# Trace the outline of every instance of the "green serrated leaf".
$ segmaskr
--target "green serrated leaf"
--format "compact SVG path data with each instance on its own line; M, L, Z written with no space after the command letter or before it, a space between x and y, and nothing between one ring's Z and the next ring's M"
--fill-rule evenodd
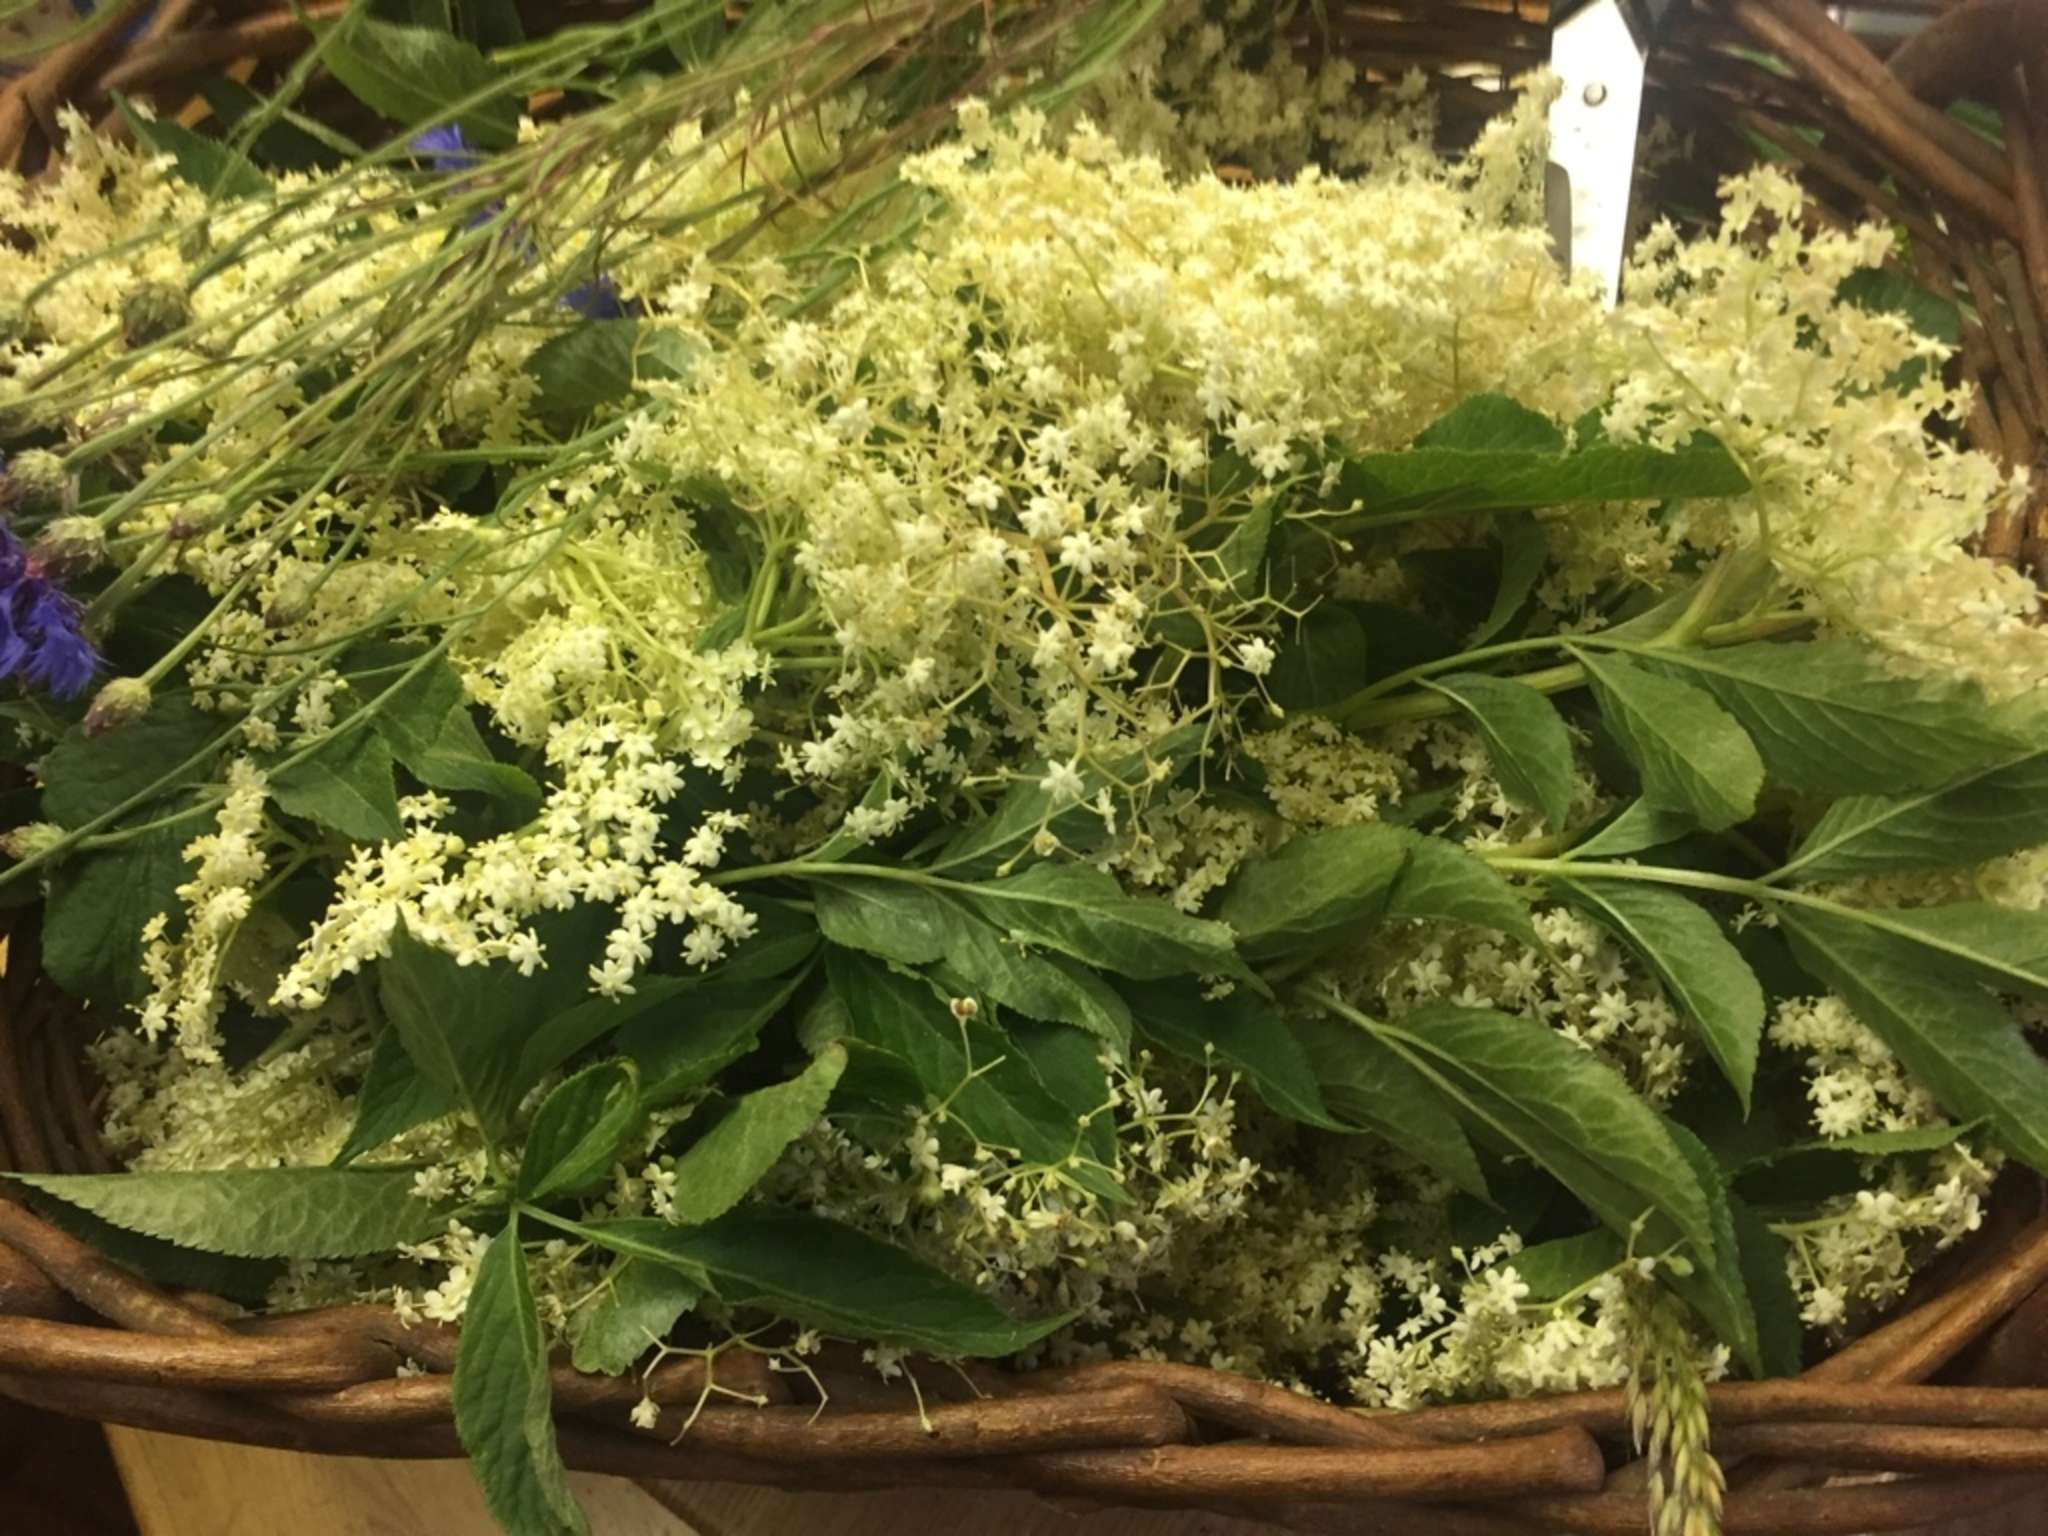
M445 658L437 657L422 667L412 653L392 648L369 651L369 659L416 669L395 683L387 678L371 692L377 703L371 727L385 740L396 760L427 786L440 789L481 791L507 804L523 819L539 809L540 787L521 769L493 760L470 714L461 682Z
M1500 578L1489 612L1465 639L1468 648L1481 646L1505 629L1527 603L1550 557L1547 537L1542 525L1530 513L1503 513L1494 527L1501 546Z
M197 711L186 695L158 695L145 715L102 737L88 738L75 725L42 760L43 817L66 827L79 827L142 793L202 781L210 771L209 743L216 745L229 727L229 721ZM202 759L182 779L173 777L175 769L197 754Z
M123 94L113 91L112 96L124 120L140 141L156 154L172 156L179 179L211 196L234 198L267 196L274 190L268 179L241 153L228 145L201 135L174 121L158 120L138 112Z
M727 1304L758 1306L792 1322L843 1337L867 1339L947 1357L998 1357L1023 1349L1067 1323L1066 1316L1026 1321L1014 1320L984 1295L897 1248L820 1216L758 1204L736 1210L707 1225L691 1229L647 1221L605 1223L588 1229L598 1240L629 1239L636 1254L655 1254L710 1276Z
M1539 691L1512 680L1463 672L1427 681L1427 686L1451 698L1459 706L1481 738L1503 788L1516 801L1540 812L1546 824L1561 829L1570 810L1575 780L1575 761L1570 737L1554 705Z
M273 771L268 778L269 795L281 810L335 830L354 841L370 843L395 840L405 835L394 786L392 753L383 738L369 729L358 728L341 731L310 756Z
M1643 799L1630 802L1601 828L1571 849L1572 859L1611 858L1665 845L1698 830L1698 823L1687 813L1656 808Z
M1679 1013L1694 1025L1707 1049L1748 1112L1766 1013L1764 994L1756 976L1710 914L1693 901L1674 892L1627 880L1554 881L1557 888L1647 963Z
M1182 981L1159 983L1131 990L1131 998L1145 1036L1175 1055L1204 1066L1218 1064L1240 1071L1269 1108L1291 1120L1329 1130L1349 1129L1326 1105L1316 1071L1276 1005L1238 989L1220 998L1205 998L1198 983Z
M753 1049L765 1025L785 1007L803 979L799 977L707 980L683 996L679 1006L641 1017L619 1030L617 1048L633 1059L640 1073L642 1102L651 1109L671 1104L696 1091Z
M1686 814L1707 830L1722 830L1752 816L1763 780L1763 764L1757 749L1738 721L1703 689L1617 655L1573 649L1573 653L1586 669L1603 719L1642 777L1643 799L1654 809Z
M1833 805L1772 879L1829 883L1878 874L1965 867L2048 841L2048 752L2036 752L1961 776L1952 784L1914 794L1847 798Z
M960 1020L927 980L895 970L848 950L830 949L826 970L839 1010L830 1020L844 1036L829 1035L820 1015L804 1039L808 1047L819 1052L834 1037L865 1047L910 1076L924 1101L948 1103L948 1113L983 1145L1010 1148L1025 1160L1058 1165L1074 1154L1079 1135L1075 1116L1048 1092L1029 1063L1010 1050L1004 1034L982 1019ZM904 1085L890 1081L891 1093L901 1093ZM848 1066L861 1065L857 1051Z
M1599 1229L1526 1247L1510 1260L1517 1275L1529 1288L1528 1301L1541 1304L1553 1303L1573 1293L1620 1265L1627 1255L1624 1240L1609 1229Z
M1368 1033L1334 1019L1319 1016L1289 1019L1289 1026L1303 1048L1328 1110L1347 1126L1373 1131L1474 1198L1490 1200L1488 1184L1477 1156L1451 1102L1404 1057Z
M515 1214L505 1229L490 1243L478 1267L464 1315L454 1375L453 1404L456 1427L494 1518L510 1536L587 1536L588 1525L569 1483L556 1440L547 1347L541 1329Z
M502 963L463 967L451 956L418 941L402 918L393 932L390 955L378 966L379 997L386 1017L419 1073L473 1116L489 1137L503 1137L512 1112L534 1079L525 1074L520 1044L541 1022L587 996L585 976L567 932L546 942L551 964L529 977ZM587 909L562 919L560 924L594 925Z
M645 379L677 380L687 377L695 361L692 345L679 331L636 319L589 319L541 344L527 360L526 369L538 386L536 407L545 419L571 425L598 408L628 397Z
M908 965L927 964L943 958L968 919L947 897L929 887L898 880L851 877L819 879L811 884L817 921L826 941Z
M1403 521L1415 515L1450 515L1527 509L1587 501L1658 500L1736 495L1750 488L1746 474L1720 444L1702 433L1676 452L1614 442L1582 431L1580 445L1567 448L1564 432L1547 418L1503 396L1484 394L1470 397L1419 436L1408 450L1360 455L1342 462L1337 494L1362 505L1364 524Z
M1387 895L1386 916L1450 922L1502 932L1532 946L1540 946L1526 903L1500 874L1478 857L1445 840L1404 831L1410 854Z
M560 1083L540 1105L527 1138L517 1188L518 1198L538 1203L588 1191L609 1176L625 1144L639 1126L641 1117L637 1072L629 1059L598 1063Z
M1127 895L1114 877L1089 865L1044 863L1013 876L988 881L959 894L962 901L1016 941L1049 949L1105 971L1145 981L1180 974L1242 973L1230 930L1225 924L1190 916L1162 898Z
M1859 909L1859 914L1865 922L1924 946L1930 953L1960 965L1996 990L2048 998L2048 912L2010 908L1988 903L1972 902L1902 910Z
M498 73L474 45L438 29L386 23L357 10L325 32L320 59L348 91L367 106L405 130L444 118L451 103L478 98L455 117L473 141L487 149L506 148L516 141L519 108Z
M149 993L149 983L142 963L144 926L157 914L177 915L182 908L176 890L191 874L181 855L189 834L172 829L139 836L115 847L72 855L53 868L43 914L41 962L46 975L67 993L113 1006L138 1002Z
M1630 653L1640 664L1708 690L1746 730L1773 781L1814 794L1889 793L1937 785L2009 757L2023 745L2000 721L1973 687L1960 681L1909 680L1892 675L1868 648L1846 640L1791 643L1762 642L1721 648L1643 649Z
M1379 824L1361 824L1301 833L1269 855L1248 862L1227 887L1217 917L1232 928L1246 957L1261 960L1322 948L1360 924L1378 917L1415 844L1410 833Z
M1762 1374L1757 1317L1749 1292L1726 1176L1706 1146L1689 1129L1674 1122L1667 1122L1668 1132L1688 1162L1708 1200L1715 1239L1710 1250L1698 1253L1691 1275L1668 1275L1665 1280L1701 1317L1750 1374Z
M695 1306L702 1293L681 1271L643 1260L625 1259L616 1264L602 1284L596 1299L576 1312L571 1324L572 1364L579 1371L610 1376L622 1375L672 1330L680 1317Z
M1663 1121L1613 1069L1542 1023L1482 1009L1430 1004L1393 1024L1376 1024L1370 1032L1395 1049L1471 1116L1542 1165L1608 1227L1626 1236L1646 1217L1645 1240L1655 1247L1683 1239L1702 1257L1712 1256L1715 1240L1712 1203Z
M1970 971L1851 916L1786 905L1779 910L1780 924L1803 967L1850 1004L1859 1020L1876 1034L1949 1113L1967 1119L1982 1117L2009 1152L2037 1170L2048 1170L2048 1068L2010 1012L1979 987Z
M422 1076L407 1054L396 1030L387 1028L377 1037L356 1096L355 1117L345 1143L334 1159L337 1165L347 1165L408 1130L448 1114L457 1106L454 1097L444 1087Z
M846 1050L836 1043L824 1047L809 1066L794 1079L743 1095L722 1120L677 1160L673 1220L683 1224L701 1224L724 1214L743 1198L795 1140L817 1124L847 1064Z
M1804 1328L1799 1300L1791 1285L1787 1243L1740 1197L1730 1192L1727 1198L1732 1226L1738 1245L1742 1278L1754 1312L1757 1334L1759 1375L1766 1378L1795 1376L1802 1368Z
M1365 631L1358 617L1343 605L1323 602L1305 614L1291 634L1285 635L1263 684L1275 703L1288 712L1312 710L1335 704L1364 686L1367 680L1368 652Z
M1029 950L1005 939L989 925L963 915L946 949L945 966L950 978L958 980L962 994L989 1000L1032 1019L1073 1026L1123 1048L1129 1043L1132 1021L1126 1002L1099 973L1060 954Z
M444 1228L448 1210L415 1198L413 1169L271 1168L209 1172L134 1172L105 1175L12 1174L8 1176L122 1228L190 1248L242 1258L338 1259L386 1254L402 1244L418 1242Z

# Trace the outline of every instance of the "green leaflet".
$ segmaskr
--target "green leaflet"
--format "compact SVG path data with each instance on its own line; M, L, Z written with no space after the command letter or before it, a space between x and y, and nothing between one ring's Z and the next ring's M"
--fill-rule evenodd
M80 827L143 793L202 781L210 771L209 743L215 746L228 727L222 718L199 713L184 694L158 694L147 713L104 738L85 738L81 727L73 727L48 751L41 765L43 817L68 828ZM197 755L202 760L182 778L174 775L179 766Z
M271 797L282 811L333 829L358 842L374 843L401 838L404 834L394 782L392 753L384 739L368 728L344 728L311 755L274 770L267 781Z
M1027 1160L1058 1165L1073 1155L1080 1137L1075 1113L1051 1094L1026 1059L1012 1049L1002 1032L983 1019L959 1020L929 982L849 951L828 950L826 970L839 1010L835 1016L815 1015L803 1035L805 1045L817 1052L839 1036L866 1049L850 1055L847 1084L851 1091L856 1068L870 1082L878 1065L890 1096L887 1108L901 1110L902 1077L907 1076L926 1102L948 1102L950 1114L984 1145L1010 1148ZM870 1052L883 1059L874 1065L860 1059Z
M1232 881L1217 912L1251 960L1263 960L1330 947L1361 925L1386 917L1440 920L1499 930L1532 944L1537 941L1524 904L1505 880L1482 861L1447 842L1395 826L1367 823L1301 833L1271 854L1249 862Z
M471 101L455 118L475 142L488 149L505 148L516 139L518 110L510 94L499 88L499 73L472 44L437 29L389 24L356 10L325 32L322 62L358 100L398 125L410 127L444 118L452 102Z
M1650 965L1676 1009L1691 1022L1747 1112L1765 1020L1765 1000L1760 982L1713 917L1695 902L1671 891L1625 881L1558 882L1556 886Z
M702 1292L680 1271L641 1259L622 1259L613 1267L595 1301L577 1311L571 1320L572 1362L577 1370L611 1376L621 1375L671 1331L680 1317L696 1305Z
M515 819L524 821L539 809L540 787L522 770L493 759L471 716L459 677L444 657L437 656L423 665L413 649L395 645L370 645L351 652L351 663L374 669L361 685L364 695L377 703L370 727L389 745L392 756L424 784L439 789L480 791L504 803Z
M1506 511L1590 501L1652 500L1733 495L1750 488L1746 475L1721 445L1703 434L1673 453L1604 439L1591 419L1578 425L1579 446L1568 446L1564 432L1549 419L1499 394L1471 396L1420 435L1409 450L1355 456L1342 462L1337 495L1363 504L1362 525L1406 521L1413 517Z
M1456 1187L1482 1201L1491 1198L1478 1158L1450 1100L1400 1053L1367 1032L1335 1019L1310 1015L1289 1020L1329 1110L1346 1125L1375 1132L1397 1148L1439 1173Z
M556 1441L547 1350L525 1261L516 1211L503 1231L489 1245L479 1265L465 1312L458 1348L453 1388L454 1421L493 1516L510 1536L585 1536L588 1526L568 1481Z
M388 1027L377 1036L356 1094L356 1113L350 1132L334 1163L345 1166L410 1129L452 1112L455 1098L439 1084L423 1076L406 1053L397 1031Z
M73 855L52 868L41 933L41 962L49 977L68 993L112 1005L139 1002L150 988L142 964L144 927L157 913L179 916L182 907L175 891L191 874L181 855L190 834L174 828L142 835L116 847Z
M1027 1347L1069 1321L1065 1316L1019 1322L982 1294L899 1249L824 1218L768 1205L740 1208L703 1227L679 1228L657 1221L612 1222L586 1228L588 1235L612 1247L709 1275L720 1297L731 1305L757 1306L803 1326L846 1337L873 1340L946 1357L995 1357Z
M1611 858L1665 845L1698 830L1697 822L1687 813L1654 808L1644 799L1633 800L1602 827L1570 850L1571 859Z
M641 1118L637 1073L630 1061L615 1060L594 1065L560 1083L541 1104L528 1135L516 1190L517 1198L537 1202L587 1192L609 1176L627 1140L639 1126Z
M1977 690L1965 684L1902 679L1887 672L1867 648L1846 640L1796 643L1760 642L1721 648L1640 649L1630 653L1642 666L1704 687L1740 722L1754 743L1772 780L1809 794L1886 793L1933 786L2008 757L2023 744L1996 717Z
M2048 752L2036 752L1969 773L1945 786L1912 794L1848 798L1834 804L1772 879L1815 883L1845 880L1873 874L1964 867L2048 841Z
M936 962L945 955L957 930L968 921L948 899L930 887L895 879L848 877L815 880L812 885L817 921L826 941L910 966Z
M1645 1237L1653 1246L1682 1238L1703 1260L1712 1258L1716 1239L1711 1199L1662 1120L1612 1069L1541 1023L1484 1010L1434 1004L1407 1015L1396 1024L1376 1023L1368 1031L1401 1054L1469 1115L1540 1163L1610 1228L1626 1236L1645 1215L1653 1217Z
M671 1104L699 1088L754 1048L764 1026L785 1006L803 980L799 977L733 981L710 979L685 995L679 1005L642 1018L620 1030L616 1046L634 1061L640 1074L642 1103L651 1109Z
M1387 895L1406 865L1412 838L1400 829L1378 824L1361 824L1301 833L1270 854L1247 863L1229 884L1217 913L1236 935L1243 952L1249 959L1260 960L1322 948L1383 911Z
M1444 839L1403 832L1409 846L1409 857L1387 896L1387 916L1444 921L1502 932L1534 947L1540 943L1524 903L1502 876L1480 859Z
M1691 1168L1708 1201L1714 1236L1712 1247L1703 1252L1695 1248L1695 1262L1691 1275L1667 1274L1664 1282L1684 1298L1751 1373L1763 1373L1757 1316L1747 1288L1743 1258L1726 1177L1701 1139L1683 1126L1667 1120L1666 1129Z
M1749 1204L1733 1192L1726 1195L1732 1227L1739 1249L1741 1277L1755 1317L1759 1374L1766 1377L1787 1377L1799 1373L1803 1362L1804 1327L1800 1304L1792 1288L1787 1261L1787 1244Z
M1850 1004L1860 1021L1876 1033L1951 1114L1967 1119L1982 1117L2008 1151L2037 1170L2048 1169L2048 1069L2011 1013L1973 983L1972 972L1909 941L1885 933L1856 918L1787 905L1779 909L1780 924L1802 966Z
M8 1176L124 1229L187 1247L243 1258L339 1259L388 1253L402 1244L418 1242L444 1228L448 1210L415 1198L412 1168L291 1168L86 1175L13 1174Z
M1267 692L1284 711L1311 710L1333 705L1366 684L1368 655L1366 634L1358 617L1342 605L1323 603L1310 610L1280 645L1264 684Z
M1862 911L1864 921L1921 944L1931 952L1967 968L1996 990L2048 997L2048 913L2010 908L1979 901L1924 908Z
M1046 948L1105 971L1142 980L1181 974L1242 974L1230 929L1222 923L1189 916L1162 898L1127 895L1112 875L1084 864L1042 863L1015 875L990 881L960 893L961 900L1015 940Z
M960 994L993 1001L1024 1016L1049 1023L1069 1025L1124 1048L1131 1038L1131 1014L1123 999L1099 972L1056 953L1033 951L1002 937L990 925L968 918L953 932L946 954L944 972L949 983L957 981Z
M123 93L113 91L112 95L124 121L144 145L153 152L172 156L179 178L211 196L229 198L262 197L274 191L271 183L243 154L220 142L197 133L174 121L160 120L137 112Z
M1573 748L1562 718L1546 696L1520 682L1473 673L1458 673L1430 680L1425 685L1455 701L1483 740L1502 787L1518 802L1540 812L1548 826L1562 829L1570 809L1575 780Z
M1506 628L1517 616L1532 595L1550 554L1543 525L1528 513L1509 512L1496 519L1495 530L1501 546L1500 578L1490 610L1466 638L1467 648L1482 645Z
M593 912L588 907L547 926L548 967L527 978L504 962L463 968L452 957L418 941L402 921L393 933L390 956L379 965L378 994L386 1017L418 1072L446 1095L448 1104L468 1109L488 1135L502 1138L514 1107L535 1080L525 1072L519 1043L542 1021L587 996L587 983L573 935L578 927L592 927Z
M1756 747L1740 724L1704 690L1620 656L1572 648L1572 653L1586 669L1603 719L1642 777L1643 800L1653 809L1687 814L1707 830L1721 830L1751 817L1763 779L1763 764Z
M959 881L994 874L1023 859L1042 829L1073 849L1085 851L1105 836L1101 815L1091 804L1098 792L1114 783L1128 787L1169 781L1206 746L1208 730L1204 724L1181 727L1148 747L1149 755L1133 755L1106 771L1085 764L1080 769L1084 792L1076 799L1059 796L1045 786L1043 763L1020 774L993 811L959 830L927 868Z
M1185 981L1156 983L1130 991L1145 1036L1177 1055L1205 1066L1213 1062L1242 1072L1257 1094L1274 1111L1298 1122L1331 1130L1349 1129L1326 1105L1317 1072L1276 1005L1237 989L1216 1000L1203 997L1200 985Z
M677 330L636 319L589 319L547 340L527 359L526 370L539 386L535 407L544 419L562 428L572 427L598 407L625 398L645 379L679 380L687 377L695 360L694 346Z
M1552 1304L1621 1264L1626 1256L1626 1244L1620 1236L1604 1227L1526 1247L1510 1261L1516 1273L1529 1288L1528 1301Z
M686 1224L702 1223L724 1214L744 1197L790 1145L818 1121L848 1062L844 1047L834 1042L822 1048L813 1062L794 1079L743 1095L710 1131L677 1161L674 1221Z

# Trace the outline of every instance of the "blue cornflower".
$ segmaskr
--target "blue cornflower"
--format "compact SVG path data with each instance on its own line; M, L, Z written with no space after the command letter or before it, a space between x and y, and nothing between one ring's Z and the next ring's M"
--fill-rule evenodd
M480 152L468 145L461 124L447 124L418 134L409 141L409 149L430 163L436 172L451 173L471 169L483 161ZM577 285L561 296L561 305L589 319L619 319L638 309L622 301L615 283L608 274L599 273L592 279ZM493 200L471 217L469 224L474 227L496 218L505 209L502 200ZM524 235L515 228L511 233L531 261L535 255Z
M450 172L472 168L480 162L481 155L467 144L461 124L447 124L418 134L410 141L409 146L415 153L427 159L437 171Z
M15 676L60 698L76 697L90 684L99 659L81 631L82 610L43 569L41 563L24 550L10 528L0 524L0 677Z

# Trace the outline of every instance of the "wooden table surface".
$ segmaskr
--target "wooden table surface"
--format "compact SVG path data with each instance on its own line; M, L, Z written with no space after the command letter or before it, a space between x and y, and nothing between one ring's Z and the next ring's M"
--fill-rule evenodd
M110 1428L106 1433L142 1536L497 1536L468 1467L460 1462L394 1462L312 1456ZM792 1494L728 1485L661 1485L661 1500L630 1481L579 1474L573 1479L590 1517L593 1536L1007 1536L1267 1536L1273 1528L1214 1516L1120 1512L1075 1515L1025 1495L989 1495L916 1490L900 1493Z

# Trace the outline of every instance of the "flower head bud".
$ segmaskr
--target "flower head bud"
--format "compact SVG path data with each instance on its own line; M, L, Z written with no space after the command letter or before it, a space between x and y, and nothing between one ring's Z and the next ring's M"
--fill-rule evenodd
M124 301L121 311L122 336L125 343L131 349L148 345L180 330L191 318L190 308L182 291L170 284L152 283L139 288Z
M64 511L72 496L72 481L59 455L48 449L34 448L8 456L4 479L0 479L0 504L31 513L50 513Z
M0 853L13 860L22 861L40 857L50 852L59 845L66 834L62 826L47 822L36 822L14 827L0 834Z
M67 580L97 567L105 560L107 544L104 529L96 518L69 515L50 523L30 550L30 556L46 571L61 580Z
M118 728L146 715L152 704L152 691L148 683L139 678L125 677L111 680L99 690L88 709L82 727L86 736L96 736Z

